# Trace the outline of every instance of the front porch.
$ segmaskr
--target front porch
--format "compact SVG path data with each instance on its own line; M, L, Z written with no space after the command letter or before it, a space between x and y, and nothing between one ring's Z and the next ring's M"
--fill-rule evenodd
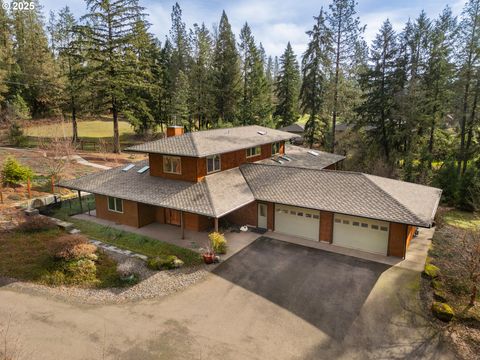
M104 226L113 228L145 236L178 246L200 252L208 245L208 232L204 231L196 231L184 229L184 237L182 240L182 229L178 226L154 222L139 228L127 225L119 224L113 221L103 219L96 217L95 211L91 211L90 214L86 213L73 216L73 218L82 220L91 221ZM225 233L228 247L227 254L221 256L223 260L227 259L255 241L260 235L250 231L237 233L233 232Z

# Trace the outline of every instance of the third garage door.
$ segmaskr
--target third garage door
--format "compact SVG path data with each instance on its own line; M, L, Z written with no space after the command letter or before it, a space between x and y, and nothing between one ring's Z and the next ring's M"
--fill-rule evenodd
M388 244L389 224L388 222L373 220L351 216L335 214L334 219L333 244L340 246L362 250L368 252L387 255Z
M320 213L319 211L296 207L276 204L275 207L275 231L281 233L289 235L301 237L317 241L319 240L319 230L320 222L319 217Z

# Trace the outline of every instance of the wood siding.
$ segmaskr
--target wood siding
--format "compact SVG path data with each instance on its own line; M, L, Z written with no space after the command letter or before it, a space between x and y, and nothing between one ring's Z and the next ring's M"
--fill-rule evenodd
M201 158L189 157L181 157L182 174L175 174L165 173L163 170L163 155L151 153L149 155L150 175L162 177L170 179L190 181L197 182L203 179L207 174L207 162L205 157ZM269 158L273 155L271 155L272 143L261 145L261 153L257 156L249 158L246 157L246 149L237 150L232 152L224 153L220 155L221 161L221 171L228 170L239 166L244 163L257 161ZM284 142L281 142L280 149L280 153L283 154L285 147Z
M390 223L388 245L388 256L405 257L406 247L407 229L407 225L398 223Z
M226 215L224 219L231 223L239 226L248 225L256 227L258 223L257 206L257 202L253 202L246 205Z
M163 168L163 155L161 154L149 153L150 176L156 176L176 180L181 180L188 181L197 182L197 162L198 158L192 157L181 157L181 174L164 173Z
M123 200L123 213L119 213L108 210L108 203L107 196L99 195L95 195L96 209L96 216L99 218L134 227L139 227L138 213L138 209L137 202Z
M327 242L332 243L333 239L333 226L334 214L331 212L321 211L320 214L320 229L319 240Z

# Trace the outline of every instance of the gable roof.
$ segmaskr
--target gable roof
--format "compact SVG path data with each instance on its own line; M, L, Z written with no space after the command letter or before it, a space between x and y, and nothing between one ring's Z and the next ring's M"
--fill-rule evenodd
M287 132L298 133L303 133L304 131L305 126L303 124L297 123L296 123L280 128L279 130Z
M267 165L261 164L243 164L240 168L254 196L258 200L278 203L327 211L424 227L430 227L441 196L441 190L435 188L353 172L322 170Z
M134 167L127 171L122 171L123 166L81 177L76 179L61 181L59 186L75 190L79 190L96 194L121 198L126 200L137 201L142 203L185 211L212 217L220 217L232 211L253 201L253 196L239 169L237 168L213 174L196 183L191 182L167 179L150 175L149 170L140 175L137 171L148 164L148 160L135 163Z
M193 132L149 142L127 148L126 151L130 151L148 153L156 153L182 156L203 157L211 155L224 153L252 147L274 142L288 140L297 136L293 134L256 125L231 128L224 128Z
M257 162L268 165L273 165L289 167L300 167L310 169L323 169L340 161L345 159L345 156L317 150L313 152L319 155L316 156L310 153L312 149L297 146L289 144L285 144L285 154L291 161L280 159L283 163L281 164L272 158L265 159Z

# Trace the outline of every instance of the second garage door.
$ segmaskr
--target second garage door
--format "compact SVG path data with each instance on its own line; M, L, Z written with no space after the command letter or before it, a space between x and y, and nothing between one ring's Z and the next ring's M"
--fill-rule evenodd
M389 223L381 221L373 220L351 216L335 214L334 219L333 244L345 247L358 249L363 251L387 255L389 230Z
M320 221L319 217L320 213L319 211L296 207L276 204L275 207L275 231L281 233L289 235L301 237L317 241L319 240L319 231Z

